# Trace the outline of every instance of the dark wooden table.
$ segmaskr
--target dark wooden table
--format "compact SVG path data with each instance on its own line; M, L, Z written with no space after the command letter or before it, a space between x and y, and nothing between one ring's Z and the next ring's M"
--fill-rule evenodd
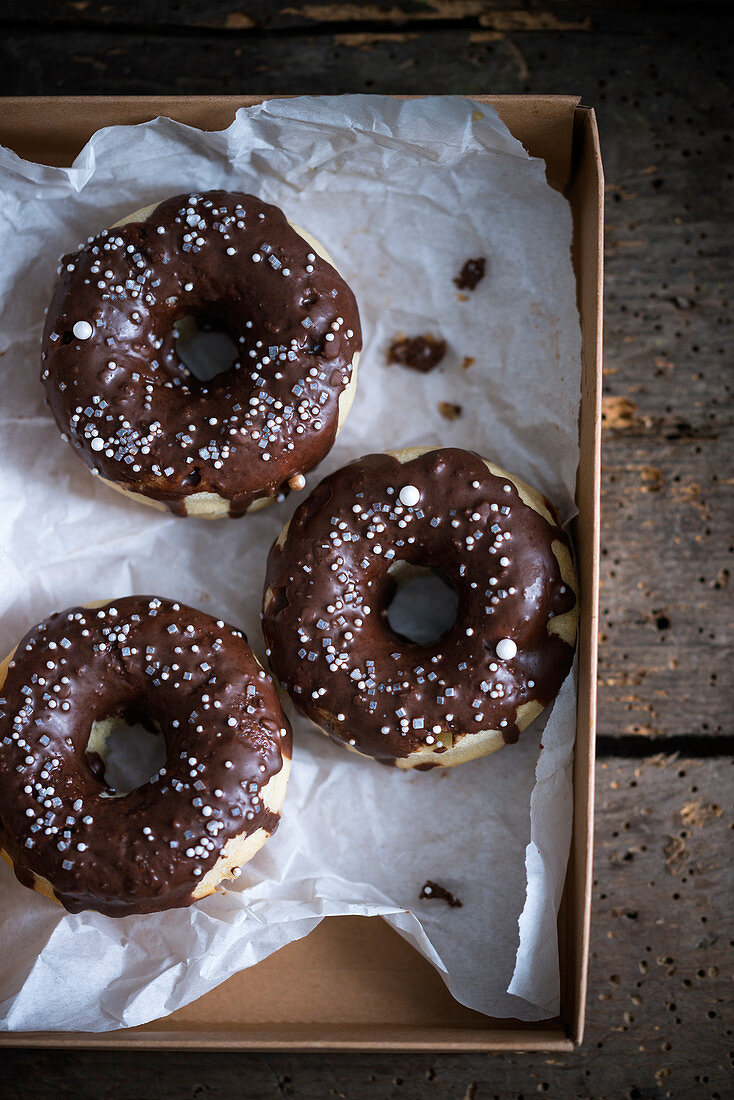
M0 4L0 90L3 94L283 92L578 93L598 111L607 178L607 262L599 759L592 955L586 1043L574 1056L280 1055L5 1052L0 1070L0 1098L264 1097L271 1096L482 1100L535 1096L611 1098L733 1097L732 928L732 737L731 575L734 565L731 313L728 300L732 278L732 22L724 3L636 3L493 0L380 0L369 3L254 2L250 0L105 0L3 0Z

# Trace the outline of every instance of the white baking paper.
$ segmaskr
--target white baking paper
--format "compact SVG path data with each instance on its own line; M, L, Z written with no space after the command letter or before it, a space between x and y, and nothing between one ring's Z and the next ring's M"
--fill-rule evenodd
M576 465L581 342L570 256L571 218L566 201L546 184L543 162L531 160L490 108L452 97L403 102L375 96L273 100L245 111L223 132L203 133L165 119L97 132L70 169L36 166L0 149L0 412L1 416L0 653L49 612L86 601L149 592L185 601L245 628L256 651L263 652L258 615L267 549L297 503L297 496L247 518L213 523L177 519L125 500L96 481L61 438L47 410L38 378L40 335L60 256L127 213L175 193L213 188L251 191L274 203L323 242L357 295L366 343L355 406L333 451L308 481L309 490L328 472L361 453L422 443L470 446L537 485L571 516ZM187 909L118 920L91 913L73 915L19 885L4 863L0 872L0 1021L6 1029L103 1031L136 1025L172 1012L335 914L380 914L434 964L457 999L484 1013L535 1020L557 1013L559 990L555 917L564 879L571 824L570 764L575 724L575 687L569 677L546 723L538 766L539 726L494 756L450 770L405 774L343 752L296 717L294 766L281 827L231 888ZM385 363L385 348L398 333L436 333L450 348L440 368L428 377ZM487 276L462 300L451 281L468 257L486 256ZM462 899L462 909L418 898L427 878L440 883ZM462 405L462 416L450 423L437 412L441 400Z

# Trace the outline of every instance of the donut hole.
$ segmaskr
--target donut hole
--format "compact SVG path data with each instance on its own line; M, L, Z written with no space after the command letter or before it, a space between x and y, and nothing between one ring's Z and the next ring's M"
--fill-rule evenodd
M189 372L198 380L205 383L232 369L239 356L238 346L227 324L216 317L203 317L187 316L174 323L174 342L177 355Z
M129 712L121 717L112 717L94 721L85 752L85 761L94 778L113 795L120 797L148 782L165 764L167 752L165 738L146 720L142 720L139 715Z
M425 646L430 645L440 640L455 625L459 604L459 596L455 589L439 570L402 561L394 562L389 571L391 586L385 611L385 617L392 632L402 640Z

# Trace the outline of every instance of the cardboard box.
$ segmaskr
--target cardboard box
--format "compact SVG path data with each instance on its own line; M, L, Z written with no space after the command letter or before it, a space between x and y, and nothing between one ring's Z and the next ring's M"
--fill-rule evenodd
M581 590L577 735L574 768L574 811L572 845L559 921L559 942L562 992L560 1017L534 1024L488 1018L456 1003L433 968L381 920L355 917L328 918L306 939L289 945L171 1016L134 1029L105 1033L3 1033L0 1046L20 1046L177 1049L515 1051L545 1050L570 1051L583 1037L587 976L592 870L599 549L602 289L603 174L594 112L570 96L474 96L476 100L491 104L530 153L545 160L549 182L569 197L574 223L573 257L583 338L583 362L575 538ZM27 159L50 164L69 164L93 132L106 125L140 123L162 114L203 129L222 129L230 123L237 108L262 101L260 96L214 96L206 97L64 97L4 99L0 111L0 142Z

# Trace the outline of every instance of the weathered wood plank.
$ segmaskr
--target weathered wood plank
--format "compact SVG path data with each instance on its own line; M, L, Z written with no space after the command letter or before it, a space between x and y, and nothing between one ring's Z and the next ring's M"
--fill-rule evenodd
M314 35L260 37L244 28L225 35L197 31L195 48L190 39L142 33L110 33L117 20L149 18L151 11L182 25L204 13L206 20L235 9L226 2L204 8L187 1L179 5L143 4L130 13L119 4L86 6L78 18L111 21L103 27L49 32L9 27L0 43L0 87L7 92L95 92L378 91L509 92L578 91L598 109L608 181L607 289L600 732L608 737L638 735L659 739L732 735L729 701L732 695L730 579L734 566L731 498L732 420L732 346L730 302L734 245L731 193L731 79L724 17L712 19L710 4L696 20L672 7L663 24L648 16L629 25L629 13L594 3L592 33L538 29L462 29L461 21L487 16L488 5L457 6L459 25L438 20L431 31L410 32L396 25L406 12L438 11L436 4L393 4L379 26L364 30L367 5L329 5L351 29L324 36L324 24L314 24ZM576 7L558 2L536 9L575 18ZM269 20L286 7L267 7ZM303 16L305 5L289 4Z
M158 28L168 33L192 28L213 31L291 32L304 29L327 34L335 27L405 27L420 30L446 24L489 30L497 33L559 31L597 32L601 30L630 31L630 12L635 13L635 28L655 32L661 16L690 16L690 6L683 0L651 0L641 12L638 5L600 0L535 0L521 5L515 0L349 0L342 2L303 0L281 0L277 3L263 3L259 0L209 0L204 6L196 0L179 0L175 3L162 3L158 0L137 0L135 6L116 0L100 5L90 0L27 0L22 6L0 5L0 17L9 25L42 25L108 28ZM719 16L726 11L727 0L710 0L697 6L697 14Z
M23 6L0 14L10 24L51 24L58 27L77 26L178 29L191 28L234 31L291 31L301 28L327 33L335 26L362 27L372 25L421 28L450 23L491 28L501 32L517 30L589 30L592 24L590 12L596 9L613 16L609 2L571 3L567 0L546 0L541 4L518 5L516 0L352 0L344 3L314 2L310 0L283 0L279 3L263 3L258 0L210 0L205 6L194 0L182 0L172 5L153 0L141 0L133 7L118 0L99 5L89 0L28 0Z
M484 1100L545 1094L552 1097L603 1100L670 1098L723 1098L731 1096L732 1027L734 1019L731 973L734 954L729 919L733 882L731 857L732 765L724 759L700 760L653 757L636 763L617 758L603 762L598 773L594 905L587 1039L580 1051L569 1057L542 1055L437 1057L425 1055L295 1055L159 1054L5 1052L0 1094L19 1100L45 1100L49 1096L84 1100L114 1094L116 1100L155 1096L161 1100L230 1095L241 1097L292 1096L317 1100L330 1096L361 1100L388 1097L400 1100Z

